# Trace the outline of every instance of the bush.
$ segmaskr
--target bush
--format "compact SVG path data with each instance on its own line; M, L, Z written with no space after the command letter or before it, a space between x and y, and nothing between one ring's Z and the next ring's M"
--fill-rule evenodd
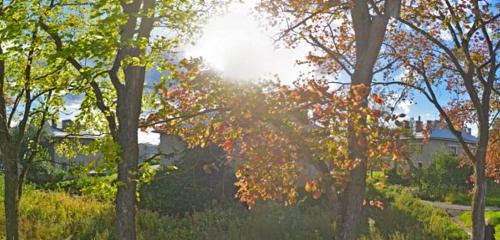
M495 227L495 239L500 239L500 212L488 211L486 211L485 216L485 217L489 222L489 223ZM472 212L468 211L460 215L459 218L464 224L466 227L471 228L472 226L471 213Z
M210 146L205 148L196 148L187 150L177 165L178 169L174 171L170 170L162 170L157 172L151 183L141 186L141 200L139 204L140 208L152 210L164 215L182 215L196 211L202 211L208 208L227 203L234 202L235 189L234 184L235 178L233 169L225 165L225 156L222 150L214 146Z
M452 221L444 211L432 208L432 207L423 203L412 195L409 191L394 188L385 190L384 194L386 198L385 202L391 203L383 209L372 208L368 208L368 216L373 222L373 226L370 230L370 235L376 238L364 237L367 239L467 239L467 234L456 224ZM377 238L377 236L382 236L382 238Z
M445 153L438 153L433 156L433 161L429 166L419 170L420 171L419 178L415 181L420 190L419 195L424 198L431 199L444 199L447 193L456 192L466 193L472 186L469 180L469 177L472 173L472 169L467 166L462 166L458 158Z
M51 189L57 189L57 183L63 181L69 177L69 173L60 167L48 161L34 161L27 174L26 178L27 182L35 185L40 188Z
M411 184L411 177L408 173L406 174L401 173L401 169L397 166L391 168L385 172L385 176L387 176L387 183L392 184L407 186Z
M113 207L110 203L97 201L86 197L72 197L66 193L58 192L48 192L36 190L28 185L26 187L20 203L20 235L21 239L108 239L112 235L110 226L113 224ZM0 225L5 226L4 209L3 203L0 207ZM0 236L5 236L5 228L0 228ZM3 190L3 177L1 175L0 189ZM0 193L0 200L3 201L3 191Z
M225 209L219 208L209 209L202 212L195 212L191 215L180 218L176 217L164 216L148 211L142 211L139 215L138 222L140 233L142 239L204 239L208 240L215 239L253 240L262 239L332 239L333 235L331 219L327 212L323 211L319 208L313 207L303 208L296 206L287 207L273 202L258 203L253 210L249 210L237 205Z

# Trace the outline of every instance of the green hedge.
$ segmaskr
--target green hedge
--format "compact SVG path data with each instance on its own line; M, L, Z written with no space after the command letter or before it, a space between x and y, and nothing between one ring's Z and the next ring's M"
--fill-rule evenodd
M389 204L382 209L375 208L371 207L367 208L367 215L372 226L369 235L372 236L365 239L445 239L456 240L467 239L467 233L452 221L448 215L443 210L437 209L425 204L421 201L413 196L414 195L405 189L387 187L375 197L385 199ZM371 193L372 197L377 194Z
M485 214L485 218L495 227L495 239L500 239L500 212L491 211L487 211ZM473 227L472 226L471 212L469 211L468 211L459 216L459 219L469 228Z

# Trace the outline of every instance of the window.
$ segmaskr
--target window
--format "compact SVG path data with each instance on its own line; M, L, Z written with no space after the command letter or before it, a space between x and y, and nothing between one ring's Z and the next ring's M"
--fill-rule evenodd
M456 156L458 155L458 146L454 145L450 145L449 144L448 149L451 155Z

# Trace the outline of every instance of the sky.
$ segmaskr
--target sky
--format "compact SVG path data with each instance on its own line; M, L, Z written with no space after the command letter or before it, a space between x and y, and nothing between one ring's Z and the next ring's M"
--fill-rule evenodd
M278 48L272 38L277 32L264 28L266 22L252 11L258 1L252 0L242 3L236 2L228 6L227 13L211 18L204 27L202 36L197 40L195 45L186 47L186 55L196 57L200 56L213 67L217 69L229 78L242 81L249 80L253 81L275 75L285 84L291 84L301 72L311 71L305 66L296 64L296 60L302 60L311 49L306 43L300 44L295 49ZM412 117L416 119L420 116L424 121L439 119L438 111L428 101L423 95L414 93L412 101L403 101L397 105L397 111L406 114L408 119ZM436 90L436 94L442 103L446 103L450 97L445 91ZM473 134L477 133L477 126L470 126Z
M278 76L282 83L290 84L296 79L300 72L307 72L311 70L307 66L295 64L297 60L302 60L312 48L306 44L301 44L293 49L283 47L277 47L272 37L277 33L265 28L266 23L253 12L257 0L251 0L243 3L235 2L229 5L225 13L210 18L203 27L202 35L196 40L194 45L184 46L185 56L201 57L212 67L218 70L227 77L235 81L256 81L274 76ZM415 119L419 116L424 120L433 120L439 118L438 111L421 95L416 94L413 101L403 101L397 107L397 111ZM146 143L159 144L159 134L139 132L139 143ZM438 91L437 95L445 102L449 97L447 93ZM155 74L149 74L150 78L158 77L160 73ZM477 131L476 127L472 126L473 134Z
M245 3L234 3L229 6L225 14L211 18L203 28L203 35L197 40L195 45L186 47L186 55L195 57L202 56L209 65L221 71L226 77L238 80L254 80L271 76L277 74L284 83L291 83L301 71L307 71L307 67L296 65L296 60L302 59L311 48L307 45L301 45L295 49L279 48L274 44L272 36L277 33L265 28L262 25L266 23L258 20L256 16L252 15L252 11L257 1L245 1Z

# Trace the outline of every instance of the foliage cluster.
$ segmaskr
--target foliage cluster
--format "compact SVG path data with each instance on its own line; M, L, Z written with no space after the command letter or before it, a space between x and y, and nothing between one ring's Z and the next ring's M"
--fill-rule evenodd
M257 202L252 211L239 204L231 204L224 207L218 206L182 216L164 215L148 210L143 209L138 212L137 226L139 239L284 239L331 239L334 235L333 221L331 212L324 207L317 204L300 204L292 206L287 206L274 202ZM72 196L67 193L37 190L28 185L26 189L25 196L21 202L21 237L27 239L113 239L115 230L114 219L114 209L110 202L97 201L86 196ZM399 196L389 187L385 192L375 192L381 198L396 202L388 204L389 207L383 210L367 207L367 216L375 221L372 229L365 235L365 239L416 239L412 236L432 236L432 239L463 239L458 237L447 238L444 236L462 236L461 230L449 220L444 213L423 205L406 192ZM3 214L3 206L0 206L0 213ZM5 234L2 228L0 236Z
M400 187L391 186L381 190L375 190L372 186L368 196L380 199L389 204L383 208L367 207L365 212L369 220L369 235L374 237L369 237L366 239L467 239L467 234L455 223L450 219L446 212L432 207L423 203L418 199L409 191Z
M472 174L472 167L462 164L458 158L445 153L438 153L433 156L432 163L428 166L421 169L416 169L415 185L418 187L420 196L428 199L444 199L448 193L467 193L472 188L472 184L470 181L470 177Z
M48 161L34 161L32 166L27 176L27 182L40 189L49 190L64 191L74 195L85 195L100 200L113 200L116 194L116 187L113 183L116 178L116 174L89 174L89 166L77 165L79 164L72 165L67 169Z
M500 212L490 211L486 211L485 216L485 217L489 222L490 224L494 226L495 230L495 239L500 239ZM472 225L471 216L471 212L464 212L463 214L459 216L459 218L463 223L464 221L465 226L470 228Z
M139 207L157 212L162 215L181 215L196 211L201 211L215 206L224 205L236 201L235 198L236 189L234 185L234 168L226 164L226 158L224 152L219 148L213 145L210 145L204 148L197 147L192 149L188 149L184 151L178 162L174 163L176 167L174 170L168 168L158 171L152 181L141 186Z
M410 171L404 171L397 167L392 168L386 171L387 179L387 183L411 187L414 189L418 197L428 200L439 201L468 205L471 203L471 198L470 193L472 186L470 179L473 170L470 166L465 164L458 158L445 153L435 153L433 157L431 164L420 168L411 168ZM500 205L500 186L492 180L488 180L488 189L486 199L486 205L491 206L496 206Z

